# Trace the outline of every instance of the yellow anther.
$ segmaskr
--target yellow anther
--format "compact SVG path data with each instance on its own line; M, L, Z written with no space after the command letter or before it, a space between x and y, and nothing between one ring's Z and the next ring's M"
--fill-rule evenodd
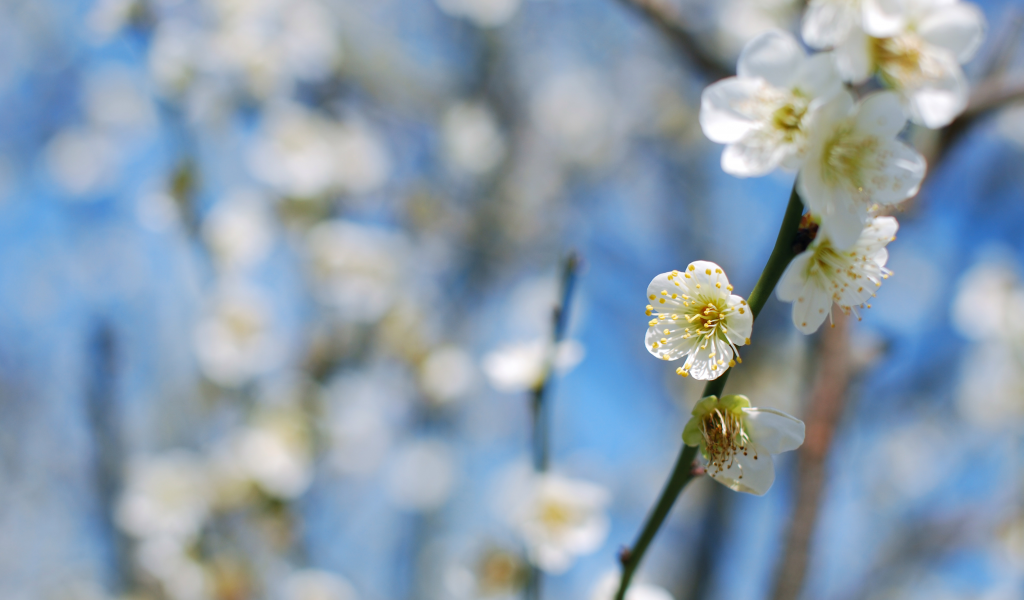
M745 314L745 310L742 306L740 309L739 307L739 313L741 314Z
M666 336L667 335L671 333L669 329L664 329L663 332Z
M742 359L737 354L735 361L741 364L742 363Z
M667 301L663 298L658 300L660 304L665 304L666 302Z
M700 289L701 285L700 287L700 284L696 284L696 288L699 289Z
M706 269L706 275L711 275L712 271L710 269Z
M727 286L727 290L731 292L734 289L732 285L731 284Z
M750 337L746 338L744 343L745 345L749 345L751 342Z
M660 341L660 344L667 344L667 340L666 338L662 338Z
M713 371L717 371L718 369L718 365L716 364L712 364L711 366L711 370Z
M736 365L736 361L734 360L730 360L729 362L729 366L731 367L735 367Z
M648 299L653 300L657 297L653 294L648 297L650 298Z
M720 283L716 282L716 288L720 289L722 287Z
M695 266L692 264L688 266L688 270L692 272L693 271L695 270Z
M670 360L669 356L667 355L663 355L661 358L666 361Z
M662 296L667 296L668 294L669 293L665 290L664 289L661 293Z
M674 292L671 296L672 299L676 299L677 298L677 294L675 293Z
M653 327L658 324L658 319L651 319L653 320L649 321L649 326L652 327Z
M688 274L690 273L686 273L685 275L684 273L685 278L689 279L690 278L692 277Z
M717 268L715 269L716 273L721 274L723 273L721 269L719 268Z
M649 310L653 310L653 306L651 305L646 305L646 309Z

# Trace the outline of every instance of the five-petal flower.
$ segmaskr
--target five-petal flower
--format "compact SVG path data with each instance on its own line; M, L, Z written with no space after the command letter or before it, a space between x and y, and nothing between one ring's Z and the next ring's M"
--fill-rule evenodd
M888 257L887 244L894 239L899 225L894 217L875 217L862 232L855 244L849 250L837 250L825 235L818 235L808 247L790 263L780 279L776 292L780 300L793 303L792 318L797 329L806 334L815 332L827 316L831 316L831 307L834 302L845 314L855 310L858 305L863 306L874 295L876 290L890 273L885 267Z
M842 92L820 110L807 152L807 158L797 180L797 190L809 211L820 217L822 230L836 249L847 249L855 243L869 220L869 210L876 205L892 205L916 194L925 175L926 165L924 157L915 150L895 138L907 121L898 98L893 92L874 93L855 105L850 93Z
M726 78L707 87L702 94L700 122L705 135L714 142L729 144L722 155L721 164L726 172L739 177L761 176L780 166L793 169L798 168L808 139L809 126L818 107L830 97L841 90L841 81L830 54L826 53L808 56L797 40L782 31L772 30L750 41L743 50L739 58L736 77Z
M698 446L706 464L707 472L712 478L733 490L761 496L770 489L775 477L772 456L798 448L804 441L805 427L803 422L783 412L770 409L751 407L749 399L740 395L728 395L720 399L715 396L708 396L699 401L692 411L692 417L685 426L683 440L688 446Z
M717 264L706 261L694 261L683 272L675 271L660 274L648 285L646 315L651 316L645 340L648 350L654 355L665 360L675 360L685 357L685 364L676 370L682 376L693 375L696 380L714 380L735 364L734 357L738 357L737 346L748 344L754 317L745 300L739 296L731 293L733 289L723 271Z

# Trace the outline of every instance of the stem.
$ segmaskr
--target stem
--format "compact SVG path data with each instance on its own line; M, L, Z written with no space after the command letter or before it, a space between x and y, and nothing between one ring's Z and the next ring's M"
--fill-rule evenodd
M532 391L530 403L532 418L532 442L533 464L535 472L542 473L548 470L550 459L550 403L548 399L551 393L559 348L568 327L571 303L580 261L578 255L573 251L566 258L562 271L560 303L553 309L553 322L552 335L545 359L542 375ZM524 591L527 600L541 600L542 572L535 566L531 565Z
M624 600L629 585L651 542L660 528L682 490L694 475L692 465L698 448L683 445L671 474L654 508L648 516L636 541L631 549L624 549L620 557L623 569L619 587L614 600ZM755 285L747 300L755 320L790 262L795 256L793 244L804 208L794 185L780 228L775 245L758 281ZM706 383L702 397L722 395L731 368L717 378Z

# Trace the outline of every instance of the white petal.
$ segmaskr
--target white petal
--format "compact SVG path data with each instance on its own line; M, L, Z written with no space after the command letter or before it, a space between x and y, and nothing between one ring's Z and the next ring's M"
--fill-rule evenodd
M730 77L707 86L702 93L699 120L703 131L710 140L719 143L733 143L742 139L756 127L757 122L748 112L756 94L763 85L760 81L735 77Z
M924 157L914 149L897 140L880 142L871 170L864 177L864 195L872 202L882 204L892 204L900 202L916 194L926 173L926 162ZM838 247L848 247L848 245L839 245L838 240L832 238ZM857 238L862 231L857 230Z
M869 78L875 69L871 53L870 38L858 29L851 32L848 38L836 47L835 53L837 67L843 79L857 85Z
M789 88L807 57L805 52L795 38L780 30L770 30L749 41L738 58L737 75L741 78L762 78L776 88Z
M738 346L746 345L746 339L750 338L752 330L753 316L750 308L740 296L735 295L731 295L727 301L727 305L734 310L728 317L726 325L728 329L727 336L730 341Z
M966 108L969 96L969 87L962 70L949 53L941 51L934 51L929 53L936 75L922 82L919 86L902 90L908 101L911 120L928 128L940 128L947 125Z
M802 291L806 282L805 275L808 264L813 256L813 250L806 250L794 258L787 267L780 279L776 287L776 294L779 300L786 302L791 302L796 300Z
M773 484L775 476L773 462L770 453L755 442L749 442L747 446L747 454L739 453L727 468L719 472L713 467L709 467L708 473L718 482L735 491L761 496L765 494Z
M690 375L695 379L704 381L716 379L726 372L729 368L728 363L735 357L731 346L716 337L708 341L705 348L697 347L692 358L692 363L689 370Z
M667 319L654 326L649 326L645 336L645 344L649 352L658 358L671 361L680 359L694 352L698 339L694 337L684 338L685 318L679 323L669 324ZM663 333L666 329L671 332L668 334Z
M903 4L900 0L862 0L863 16L863 28L865 32L874 37L880 38L891 37L903 31L906 26L906 16Z
M839 250L845 250L854 244L859 237L868 218L866 208L852 200L844 190L831 190L835 196L842 199L836 201L832 211L828 213L822 213L821 232L828 237L834 247Z
M950 5L934 11L918 23L917 32L928 43L945 49L953 53L959 63L964 63L971 59L983 41L986 28L985 18L980 8L971 3L964 2Z
M830 292L822 288L820 284L813 280L808 280L793 303L792 316L794 325L800 332L808 335L815 332L821 325L829 314L833 300Z
M832 0L812 0L808 6L803 19L801 31L804 41L813 48L825 48L838 45L847 38L851 30L860 25L860 9L855 3L839 2Z
M856 109L855 126L858 130L885 139L892 139L903 129L907 120L899 96L893 92L878 92L870 95L861 102Z
M803 62L794 82L794 87L806 96L814 98L831 95L842 89L842 81L835 60L835 55L829 51L813 55Z
M779 166L787 154L787 147L776 143L771 137L758 135L754 132L743 141L729 145L723 152L721 160L722 169L727 173L739 177L755 177L765 175Z
M742 409L746 415L745 426L751 439L773 455L797 449L803 443L805 434L805 424L800 420L783 412L765 408L753 407Z
M658 313L665 313L682 312L684 308L682 295L689 293L679 284L683 277L668 279L672 272L667 272L658 275L652 279L647 289L647 301Z
M872 255L885 247L888 243L894 239L899 227L897 220L890 216L874 217L870 224L863 231L860 238L857 243L858 248L866 255ZM884 260L879 266L884 266Z
M709 261L695 261L688 266L684 276L689 275L686 281L691 284L697 293L710 297L719 298L725 300L729 295L729 280L719 265Z

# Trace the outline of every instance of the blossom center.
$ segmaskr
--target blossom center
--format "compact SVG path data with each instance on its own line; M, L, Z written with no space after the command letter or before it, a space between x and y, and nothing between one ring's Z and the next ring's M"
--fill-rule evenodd
M775 110L772 116L772 124L776 130L780 131L785 142L793 142L800 130L801 126L802 120L807 111L807 104L802 102L798 103L788 103Z
M575 513L571 506L564 503L551 500L542 503L539 513L540 520L548 528L552 530L557 530L566 528L576 521Z
M834 188L845 182L851 183L858 192L862 192L866 183L865 177L871 157L875 155L879 140L872 136L856 136L850 127L843 127L838 130L825 145L822 175L824 181Z
M926 80L941 76L941 67L925 52L924 43L920 37L912 33L882 39L872 38L872 53L884 79L890 84L895 86L914 87Z
M743 427L742 417L732 410L716 408L701 418L700 429L706 449L709 471L714 475L731 468L734 464L737 456L742 453L745 457L748 453L747 445L750 439ZM756 451L754 455L755 461L757 457Z

